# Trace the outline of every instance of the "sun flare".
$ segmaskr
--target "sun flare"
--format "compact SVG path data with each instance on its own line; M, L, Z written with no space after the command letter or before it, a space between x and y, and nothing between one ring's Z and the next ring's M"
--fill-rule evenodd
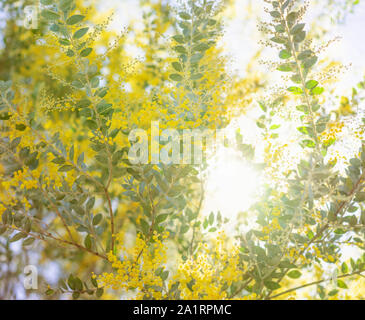
M247 210L254 203L259 183L259 173L247 163L238 152L228 148L222 147L209 162L208 175L206 185L208 186L203 213L207 214L220 211L223 216L232 219L240 212Z

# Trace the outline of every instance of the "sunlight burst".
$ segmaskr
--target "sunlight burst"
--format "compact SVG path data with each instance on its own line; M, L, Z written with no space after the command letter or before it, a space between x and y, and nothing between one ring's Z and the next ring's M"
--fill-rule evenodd
M209 162L208 176L206 184L208 186L203 213L207 214L220 211L223 216L231 219L235 217L238 213L246 210L254 203L257 190L259 183L259 175L242 157L238 152L228 148L222 147L217 153Z

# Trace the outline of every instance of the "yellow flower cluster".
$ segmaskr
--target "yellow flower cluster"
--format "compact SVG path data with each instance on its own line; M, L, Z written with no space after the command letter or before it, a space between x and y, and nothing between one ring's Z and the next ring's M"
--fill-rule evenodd
M6 207L2 204L0 202L0 218L5 211L6 211Z
M346 97L342 96L341 99L340 103L340 107L339 107L338 111L340 114L345 116L353 114L354 112L350 103L349 99Z
M332 263L336 261L339 257L335 254L331 255L326 254L322 254L320 250L317 246L313 246L312 250L312 254L318 258L323 260L323 261Z
M142 299L145 297L156 299L162 299L162 289L163 281L159 274L155 275L158 268L164 268L163 265L166 261L166 249L162 242L169 236L167 232L161 235L154 232L149 243L139 235L137 235L135 245L131 248L119 247L121 260L111 252L108 253L108 258L116 272L110 273L104 273L97 277L99 283L103 285L107 288L112 288L113 290L124 289L126 290L137 289L136 299ZM119 234L115 237L118 242L123 242L123 235Z
M15 171L14 173L14 177L10 180L2 182L3 187L8 190L12 187L16 187L21 185L22 188L28 190L32 189L37 187L38 182L34 179L33 179L27 167L25 167L21 170Z
M272 232L276 230L280 230L282 229L279 223L279 221L277 217L276 217L271 221L270 225L266 226L265 225L262 229L262 232L266 234L270 234ZM274 215L278 215L278 212L276 211L273 212ZM266 240L269 238L266 236L262 239ZM280 210L279 213L280 215Z
M329 122L327 130L322 133L319 137L321 141L322 142L326 145L332 144L337 138L337 137L344 127L344 123L339 121L340 122L336 122L330 123Z
M228 298L225 289L229 287L233 282L242 280L243 268L240 264L239 259L239 248L238 244L230 244L224 232L220 232L215 242L210 249L207 245L202 246L201 251L196 257L192 257L179 265L174 280L180 282L181 298L186 299L224 299Z

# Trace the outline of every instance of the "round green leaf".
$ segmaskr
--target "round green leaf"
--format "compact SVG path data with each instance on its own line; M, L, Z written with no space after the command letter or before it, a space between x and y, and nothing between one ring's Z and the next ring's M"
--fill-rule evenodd
M297 279L301 276L301 272L298 270L294 270L290 271L287 275L291 278L293 279Z

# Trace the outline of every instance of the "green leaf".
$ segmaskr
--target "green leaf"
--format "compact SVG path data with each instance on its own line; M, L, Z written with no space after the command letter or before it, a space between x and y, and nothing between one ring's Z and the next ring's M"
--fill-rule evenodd
M281 50L279 54L279 57L282 59L288 59L292 56L290 52L286 50Z
M180 230L182 234L186 233L189 229L189 225L184 225L180 228L182 229Z
M54 290L50 289L49 289L47 290L46 290L45 294L49 296L54 294Z
M184 38L182 35L176 35L172 37L175 41L181 44L185 43Z
M90 235L89 234L85 237L84 244L87 249L91 249L92 243Z
M33 244L35 240L34 238L28 238L23 241L23 246L27 246Z
M279 33L284 33L285 31L285 27L281 24L279 24L275 26L275 31Z
M161 278L164 282L168 277L169 275L169 271L167 269L165 272L164 270L161 274Z
M16 130L20 131L24 131L26 128L27 127L23 124L16 124Z
M294 83L300 84L301 82L301 76L298 74L296 74L292 76L291 79Z
M88 32L89 28L87 27L83 28L82 28L76 31L73 36L76 39L80 39L82 37Z
M292 94L298 95L303 94L303 90L299 87L291 86L293 87L290 87L287 89L288 91L294 93Z
M281 125L274 125L276 124L272 125L269 129L271 130L275 130L279 128L280 128Z
M10 119L12 116L10 113L6 112L2 113L0 115L0 120L5 120L5 121Z
M298 56L299 61L300 60L304 60L312 56L313 52L310 50L304 50L306 51L302 51Z
M282 11L284 11L288 6L291 1L292 0L288 0L284 2L281 8Z
M72 83L73 86L80 89L84 87L84 85L81 81L77 80L74 80Z
M95 216L94 217L92 221L92 223L94 226L99 224L101 221L103 217L104 216L100 213Z
M337 286L343 289L348 289L348 287L345 282L339 279L337 281Z
M66 53L67 56L69 57L73 57L75 54L73 50L69 49L68 49Z
M91 48L87 48L83 49L80 53L81 58L82 57L86 57L87 56L91 53L93 49Z
M63 11L65 12L71 9L72 3L73 5L73 0L60 0L59 4L59 8Z
M327 126L324 122L323 124L320 124L316 125L316 127L317 133L321 133L325 131Z
M65 165L61 167L57 170L60 172L67 172L73 169L73 166L71 165Z
M79 100L76 104L76 108L83 108L87 107L91 105L91 101L88 99L87 98Z
M55 23L50 26L50 30L54 32L59 32L60 30L60 28L58 24Z
M95 197L92 197L87 201L86 206L86 211L90 211L94 206L95 202Z
M333 296L337 294L339 291L340 290L335 289L333 290L331 290L328 294L329 296Z
M96 296L99 298L103 295L104 291L104 289L102 288L98 288L96 291Z
M203 76L203 74L201 73L197 73L192 75L191 75L190 79L193 80L198 80L202 78Z
M73 25L78 23L82 21L85 17L86 16L80 15L73 15L67 19L66 22L69 25Z
M277 70L284 72L289 72L293 71L293 64L291 63L283 63L285 64L281 64L278 68Z
M295 43L299 43L303 41L304 41L304 40L306 36L306 32L304 31L302 31L294 35L293 40Z
M204 54L202 53L196 53L193 55L192 56L190 60L192 64L197 63L204 57Z
M320 108L320 105L318 104L313 104L312 106L312 110L313 112L317 112Z
M169 75L170 79L172 79L174 81L179 81L183 80L183 77L179 74L171 74Z
M60 18L60 15L57 13L53 11L46 9L44 10L43 10L41 14L45 19L52 20L56 20Z
M289 275L287 276L293 279L297 279L301 277L301 275L302 275L300 271L296 270L294 270L290 271L287 275Z
M268 289L272 290L276 290L282 287L277 283L273 281L269 280L265 280L264 283L264 284Z
M304 23L301 23L296 25L291 29L290 33L294 35L302 31L305 25Z
M300 127L298 127L297 130L303 134L308 134L308 127L302 126Z
M303 140L301 143L302 146L305 147L311 148L315 148L315 142L312 140Z
M96 130L98 127L97 123L93 120L88 119L88 121L87 119L84 123L88 128L92 130Z
M211 226L214 222L214 214L212 211L209 216L209 223Z
M198 51L205 51L209 49L209 45L205 43L201 43L197 45L193 48L193 50Z
M103 88L99 88L95 93L95 95L99 96L101 98L105 97L106 93L107 95L108 89L109 88L105 87Z
M286 19L288 22L293 23L298 17L298 12L291 12L287 15Z
M315 88L316 86L317 88L318 82L314 80L310 80L306 82L305 87L310 90Z
M257 121L256 124L260 129L265 129L266 128L265 124L260 121Z
M20 232L16 234L11 238L10 237L9 242L14 242L18 241L23 238L27 237L27 234L23 233L24 232Z
M308 58L304 60L303 65L304 68L308 69L315 65L319 59L315 56Z
M281 44L285 44L287 42L287 38L275 36L276 37L272 37L270 40L276 43Z
M140 226L143 233L147 235L149 233L150 227L148 223L147 224L146 220L142 219L140 221Z
M40 3L44 5L48 5L52 4L53 0L40 0Z
M67 39L65 38L61 38L59 39L58 40L58 41L61 45L68 46L72 43ZM72 51L72 55L75 53L71 50L69 51ZM68 50L67 53L69 52Z
M81 280L77 277L75 279L74 277L74 282L75 290L82 291L83 289L83 284Z
M180 12L179 15L182 19L186 20L190 20L191 18L191 17L188 13L184 12Z
M182 54L186 54L187 52L184 46L179 45L172 48L177 52Z
M98 284L96 279L92 277L91 278L90 280L92 284L96 289L98 286Z
M267 112L267 108L264 103L265 102L261 102L259 101L258 103L261 109L265 112Z
M73 292L72 294L72 298L75 300L79 298L80 297L80 293L78 292Z
M168 216L168 214L161 214L156 217L156 221L155 221L157 224L162 222L166 220Z
M13 140L11 142L9 147L11 148L9 149L13 149L16 148L19 144L21 140L21 137L18 137Z
M322 87L316 87L311 91L311 95L319 95L323 93L324 92L324 88Z
M354 200L357 202L361 202L365 201L365 192L358 192L356 195Z
M355 158L351 158L350 160L350 164L355 167L359 168L361 165L362 164L360 159Z
M93 88L97 88L99 85L100 81L98 76L96 76L92 78L90 82L91 87Z
M179 72L181 72L183 68L182 67L180 63L178 62L172 62L172 65L175 70Z
M67 283L70 288L70 289L75 290L75 280L72 274L70 274L70 276L68 278Z
M72 163L74 156L74 146L72 145L69 151L69 158Z
M80 167L81 167L84 161L84 152L82 152L78 157L77 161L77 165Z
M271 11L270 14L273 18L277 19L281 17L280 12L278 11Z
M164 268L162 267L158 267L155 271L155 275L157 276L161 275L164 270Z
M104 100L102 100L96 105L96 109L99 114L103 114L107 111L112 107L112 104L109 103Z

